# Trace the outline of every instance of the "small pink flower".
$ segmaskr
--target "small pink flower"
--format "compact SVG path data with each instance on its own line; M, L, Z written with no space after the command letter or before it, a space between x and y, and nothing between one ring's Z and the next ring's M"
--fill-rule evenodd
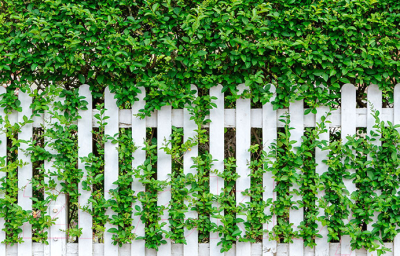
M107 47L107 49L110 49L110 47Z

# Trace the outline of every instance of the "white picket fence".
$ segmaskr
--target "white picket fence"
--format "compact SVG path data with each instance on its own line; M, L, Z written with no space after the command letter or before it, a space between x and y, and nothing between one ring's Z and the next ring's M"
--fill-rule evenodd
M79 211L78 227L84 229L78 243L68 244L66 234L59 229L66 229L67 210L65 196L60 195L56 202L51 203L49 213L58 219L49 231L49 245L32 243L32 228L27 222L24 226L22 235L24 243L12 246L0 245L0 255L49 255L53 256L64 255L91 255L102 256L117 255L148 256L152 255L165 256L173 255L180 256L230 255L243 256L257 255L270 256L282 255L299 256L377 255L373 252L368 254L365 250L350 251L350 237L344 236L339 243L326 243L327 228L320 225L320 233L325 238L317 238L317 246L313 248L305 248L302 239L297 239L291 244L279 244L264 237L262 242L254 244L239 242L228 252L220 254L220 247L216 244L220 241L217 233L210 234L210 244L198 244L198 231L185 230L187 245L173 244L167 238L167 244L161 246L158 252L145 248L145 243L142 239L120 247L111 244L111 233L105 233L104 244L93 243L91 215L83 211ZM222 85L210 89L210 95L218 98L214 101L218 107L211 109L210 117L212 121L209 125L210 139L210 152L216 161L214 167L220 171L224 168L224 127L236 127L236 147L237 171L240 176L236 184L237 202L246 202L250 199L240 193L250 187L249 169L247 163L250 158L249 148L251 127L262 128L263 147L267 150L277 136L277 128L284 125L277 119L288 110L274 111L270 102L265 104L262 109L251 109L250 99L237 99L237 109L224 109L224 96L221 92ZM105 99L106 116L110 117L107 122L105 134L116 134L120 127L131 127L133 138L137 146L143 146L143 141L146 135L146 127L156 127L158 140L158 179L165 180L171 171L171 157L161 150L163 139L170 136L172 126L183 127L185 139L194 135L195 125L186 109L171 109L171 106L165 106L160 110L153 113L151 117L140 119L132 116L144 107L144 89L139 96L139 100L129 109L119 110L113 95L106 88ZM357 127L367 127L368 135L374 122L369 108L356 108L356 89L353 85L347 84L342 87L342 106L331 113L329 127L341 127L343 140L347 134L355 134ZM88 110L80 111L82 118L78 121L79 157L87 156L92 150L92 127L98 126L94 117L96 111L91 108L92 100L88 84L80 87L80 95L85 96L88 103ZM290 104L289 110L291 121L290 125L294 128L291 139L299 141L295 146L299 145L305 127L313 127L327 111L327 107L320 107L317 114L304 115L303 100ZM376 85L369 86L368 99L381 114L381 120L400 124L400 85L396 85L394 95L395 99L394 108L382 108L382 94ZM105 173L104 190L108 191L114 188L113 182L118 178L118 158L117 145L108 142L105 146ZM27 94L20 92L19 97L22 104L22 112L10 114L11 122L22 121L24 116L30 117L32 113L30 106L32 100ZM19 139L29 139L32 135L33 127L41 127L50 116L34 117L34 123L25 125L19 135ZM18 202L26 210L31 210L32 187L28 185L24 190L19 192ZM32 163L19 169L19 186L24 187L32 176ZM274 198L274 182L269 172L263 176L265 189L264 198ZM224 183L222 179L212 174L210 178L210 193L219 194ZM322 162L326 157L327 152L316 149L315 156L318 164L317 171L320 175L328 169ZM198 149L194 148L184 157L184 173L197 171L190 168L192 164L192 157L197 155ZM290 221L297 226L303 219L303 209L289 211ZM145 160L145 152L137 149L134 153L133 167L138 166ZM400 256L400 241L397 237L394 242L385 245L393 250L388 255ZM168 189L158 197L158 205L166 205L172 197ZM138 216L134 216L135 233L140 236L144 234L144 227ZM91 192L80 189L81 195L78 202L82 205L86 205ZM135 180L131 188L137 192L145 190L139 181ZM350 192L357 189L350 179L344 182ZM270 224L265 224L264 228L270 230L277 224L275 216ZM0 143L0 155L6 155L6 143ZM19 153L19 158L29 163L30 157ZM6 134L0 134L0 141L6 142ZM329 133L324 133L321 138L329 141ZM196 213L189 212L186 217L196 217ZM0 231L0 240L4 239L5 235L4 231ZM51 169L51 162L47 162L44 168ZM165 220L169 217L166 211L161 219ZM79 168L85 170L83 162L79 162ZM4 228L4 220L0 220L0 229ZM245 86L241 84L238 89L244 90ZM4 88L0 87L0 94L5 92ZM21 149L28 147L22 143ZM114 214L109 209L106 214ZM302 199L299 195L295 200ZM321 191L319 197L324 196Z

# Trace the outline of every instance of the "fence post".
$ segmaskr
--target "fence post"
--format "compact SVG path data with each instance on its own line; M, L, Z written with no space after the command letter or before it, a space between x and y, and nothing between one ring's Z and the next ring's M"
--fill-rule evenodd
M376 110L380 112L380 116L382 116L382 93L379 89L378 85L372 84L368 87L367 99L368 97L367 114L367 136L371 136L370 133L372 130L375 131L377 130L373 127L375 123L375 119L372 115L371 107L372 109L372 107ZM371 222L367 224L367 229L368 231L372 231L373 229L372 225L378 221L378 212L374 212L374 215ZM371 141L372 144L377 146L381 145L381 141L379 140L381 136L379 134L379 137L375 137L376 139L375 141ZM373 251L370 255L373 256L377 256L377 251ZM366 159L371 160L371 156L369 154ZM377 195L380 195L380 191L376 191Z
M171 156L169 155L161 148L165 146L166 141L170 140L171 131L172 129L171 106L164 106L158 111L157 116L157 154L158 158L157 165L157 180L169 180L171 173L172 169L172 165ZM158 198L157 205L160 206L164 205L166 208L171 200L171 188L169 184L162 193L158 194ZM166 239L167 243L165 245L161 245L157 253L158 256L171 256L171 243L170 239ZM168 221L169 217L168 209L165 209L161 218L161 222L165 221L168 224L163 227L168 233L170 230Z
M116 189L118 187L114 183L118 178L119 169L118 156L118 143L114 144L108 139L104 146L104 153L105 151L104 159L105 163L104 168L104 194L105 200L111 199L110 190ZM107 87L104 92L105 104L105 116L111 117L106 121L107 125L105 126L104 131L105 135L114 136L115 134L119 135L119 109L116 103L116 100L113 93L111 93L109 87ZM107 231L111 228L120 228L116 226L106 222L105 227L106 229L104 233L104 255L118 255L118 245L112 245L112 234ZM106 209L106 213L111 219L113 215L117 214L110 208Z
M146 139L146 119L141 119L140 117L132 116L132 137L133 141L138 148L133 154L132 168L135 169L142 164L143 164L146 158L146 151L142 148L144 148L144 142ZM141 240L133 240L131 246L131 256L145 256L145 239ZM138 95L139 101L134 102L132 105L132 114L136 116L139 112L139 110L144 108L145 104L144 98L146 93L145 88L141 87L140 89L141 91ZM133 221L132 225L136 226L134 231L137 236L145 236L145 224L140 220L140 216L135 216L133 211L132 215ZM145 186L138 180L140 179L133 178L132 186L132 190L135 191L136 195L140 192L145 191ZM134 210L135 205L142 206L141 202L137 200L133 207Z
M84 84L79 89L79 96L83 96L88 103L87 110L79 110L80 119L78 119L78 169L83 170L83 180L87 179L87 172L85 168L85 163L82 162L81 157L87 157L92 151L93 142L92 141L92 96L88 85ZM79 255L92 255L93 251L93 242L92 219L92 215L89 213L84 211L79 208L78 213L78 228L82 228L82 233L79 238L78 249ZM82 187L82 181L78 185L78 189L80 194L78 203L79 207L88 206L91 210L92 204L88 200L91 195L91 191L83 190Z
M18 150L18 159L26 164L23 166L18 168L18 204L25 210L32 210L32 186L31 182L32 176L32 167L31 156L26 154L26 149L30 146L26 143L21 143L21 144ZM32 226L29 222L25 222L22 227L22 235L23 243L18 243L18 256L32 255ZM20 123L24 122L24 117L30 120L32 117L32 110L30 106L32 102L32 99L27 92L20 91L18 97L21 103L22 111L18 113L18 122ZM22 140L29 141L32 139L33 131L33 127L32 123L27 123L21 127L18 136L18 140Z
M4 157L4 167L8 166L7 165L7 139L6 132L4 132L0 131L0 142L1 140L0 147L0 157ZM4 218L0 218L0 241L4 241L6 237L6 232L4 231L3 230L5 226L5 220ZM6 244L2 243L0 243L0 256L6 256ZM4 87L0 86L0 95L2 95L6 93L6 89ZM3 118L4 119L6 115L6 114L3 108L0 108L0 113ZM6 172L0 172L0 179L4 177L6 177ZM0 123L0 130L4 129L4 122L3 120L3 123ZM3 198L5 197L5 194L1 194L0 197Z
M400 84L396 84L394 88L394 95L393 120L393 125L400 124ZM393 244L393 256L400 256L400 234L397 234L394 239ZM397 128L397 130L400 134L400 128Z
M193 228L192 230L188 230L185 226L184 230L184 234L187 244L183 246L184 252L184 256L198 256L199 251L198 244L198 232L197 228ZM196 130L198 125L193 121L195 120L190 120L191 115L188 109L184 108L183 112L184 117L183 121L184 143L190 138L194 138L197 134ZM196 169L191 167L193 163L192 157L198 157L198 145L196 145L191 148L192 149L184 154L184 174L186 175L190 173L196 176ZM185 218L185 219L192 218L194 219L198 217L197 211L191 211L189 208ZM191 89L196 91L195 97L197 97L197 89L195 85L191 85ZM187 189L190 190L190 186L187 186ZM190 204L186 200L186 205Z
M210 128L210 153L212 156L212 158L218 160L214 162L214 168L219 172L217 173L222 173L224 169L224 94L220 91L222 91L222 85L218 85L210 88L210 97L216 97L217 99L212 101L218 107L210 109L210 121L211 119ZM214 194L215 196L219 196L224 186L224 180L215 174L210 172L210 193ZM219 233L217 232L215 233L210 233L210 256L224 255L225 254L220 252L221 246L216 244L220 242ZM219 220L212 217L210 222L219 224ZM214 203L213 206L219 208L218 203ZM223 212L220 214L223 215Z
M296 154L297 150L296 147L301 146L302 138L304 131L304 111L303 100L300 100L290 104L289 110L290 116L290 126L294 128L291 132L290 140L294 140L297 142L293 144L293 150ZM295 232L300 230L298 227L303 220L304 208L300 206L298 210L291 209L289 212L289 222L294 224L293 229ZM304 243L302 239L299 239L294 239L292 243L289 244L289 255L304 256ZM293 195L292 201L296 202L303 199L301 195ZM289 191L299 190L300 186L297 184L293 184ZM296 174L301 174L301 170L296 170Z
M270 101L263 105L263 115L262 132L263 150L267 152L270 146L276 141L277 137L277 112L273 110L273 107L271 102L275 100L275 88L272 84L270 91L274 94ZM263 194L263 199L265 202L269 198L275 199L276 194L274 191L275 183L272 172L266 171L263 176L263 186L265 190ZM263 236L263 244L262 248L263 256L274 256L277 250L277 241L273 240L269 240L269 234ZM266 223L262 226L264 230L272 231L274 226L276 225L276 216L272 215L271 223ZM267 215L271 214L270 208L268 206L263 212ZM268 168L265 165L264 168Z
M251 156L249 150L251 143L251 108L250 99L241 99L241 98L236 101L236 162L237 166L236 171L240 177L236 180L236 205L238 208L241 203L245 204L250 201L251 198L242 194L246 189L250 189L251 182L250 173L250 168L247 166ZM236 256L251 256L251 246L250 242L241 242L237 241L236 246ZM240 84L238 87L239 91L238 94L242 94L245 89L245 84ZM238 228L242 230L244 237L246 231L243 223L238 224ZM242 217L245 223L247 220L247 216L243 215L237 214L236 218Z
M341 99L341 136L342 142L344 145L347 141L346 136L356 134L356 88L351 84L346 84L342 86ZM341 253L349 256L355 256L355 251L352 251L350 243L351 239L349 235L342 235L341 238ZM356 190L356 187L352 180L344 179L344 184L350 195ZM348 224L351 217L351 212L348 220L344 220L344 225ZM350 173L354 173L354 170L350 170L349 169Z
M53 179L55 179L56 186L55 191L52 191L53 195L59 193L57 197L56 201L51 202L48 209L48 213L52 219L56 219L55 224L50 227L49 235L48 239L49 245L44 247L44 254L54 256L65 256L67 249L67 240L68 238L65 232L64 232L59 229L67 229L67 211L66 198L65 194L60 193L62 189L61 182L58 178L53 176ZM54 102L62 100L57 96L54 101L49 108L49 111L45 111L44 115L45 123L45 131L52 128L52 126L58 121L53 118L53 112L58 111L54 109ZM49 161L46 160L44 163L44 167L49 175L54 172L58 172L54 166L54 158ZM46 149L50 154L56 155L57 151L53 148L48 146L47 144ZM45 137L45 143L55 143L51 138ZM45 178L45 183L49 184L48 178ZM47 197L47 194L44 195Z
M326 226L322 226L322 222L318 222L318 226L319 234L322 235L322 238L315 238L316 243L315 250L315 256L329 256L329 244L327 240L328 231ZM317 165L316 168L316 172L320 177L328 170L328 166L324 163L322 161L327 159L329 151L320 149L321 148L316 147L315 152L315 160ZM316 117L316 122L322 122L321 118L326 115L330 108L323 106L318 107ZM319 140L325 140L329 144L329 123L326 122L326 118L324 122L327 132L320 133ZM322 199L325 195L325 191L318 191L317 199ZM318 216L324 216L324 208L318 207L319 212Z

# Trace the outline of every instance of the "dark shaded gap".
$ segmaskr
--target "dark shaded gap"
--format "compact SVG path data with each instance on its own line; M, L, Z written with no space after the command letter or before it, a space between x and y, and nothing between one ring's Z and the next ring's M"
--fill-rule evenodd
M104 136L104 127L93 127L93 146L92 151L94 156L90 164L91 172L88 171L88 179L92 179L92 192L91 199L97 203L92 203L93 229L93 238L94 242L100 243L104 243L104 239L105 225L107 220L105 214L106 209L104 206L105 202L104 193L104 145L105 141Z
M183 156L185 152L182 151L183 137L183 128L179 127L172 126L172 131L171 142L170 146L172 150L171 158L172 158L171 188L171 201L169 207L169 222L172 234L170 238L172 240L176 243L187 243L184 234L184 226L185 212L187 212L187 207L185 203L185 198L187 198L188 194L186 187L186 179L184 174L183 165Z
M262 154L263 145L262 142L262 128L251 128L251 149L250 147L251 157L250 168L251 184L249 192L250 192L251 207L249 203L249 208L251 219L249 222L251 226L247 232L246 237L252 241L250 242L262 242L263 234L263 224L265 223L265 219L261 219L260 216L264 216L264 214L261 215L259 214L264 212L264 207L263 194L264 190L263 185L263 178L264 170Z
M316 203L318 199L317 194L318 194L317 183L319 180L318 174L316 173L315 150L314 140L312 139L312 135L316 128L312 127L313 128L306 128L304 134L307 139L303 140L302 147L309 149L302 153L303 166L301 176L302 174L302 183L300 187L304 212L303 213L304 224L302 228L304 234L308 234L304 239L305 246L315 246L315 238L319 231L317 227L316 219L319 213Z
M277 223L275 227L275 233L280 243L287 243L286 239L292 239L286 236L291 234L286 234L285 227L288 226L289 220L289 214L290 206L284 203L290 201L290 184L288 180L281 177L284 174L277 174L275 189L276 195L276 200L274 203L277 210L282 209L276 213ZM277 162L281 166L277 167L282 170L285 168L285 163L280 160L280 158L285 156L287 149L285 143L278 143L284 140L285 128L281 127L277 129L277 142L278 140L277 147Z
M18 137L18 130L13 127L7 129L7 163L6 167L7 171L6 178L5 182L3 183L3 187L5 187L5 196L9 198L10 201L5 205L5 221L4 225L6 230L6 239L8 243L14 244L18 240L19 232L19 228L13 227L14 218L17 218L21 216L14 216L16 213L14 208L18 203L18 162L18 144L19 146Z
M47 209L47 205L43 205L41 208L41 205L35 202L43 202L45 198L44 175L45 170L44 169L44 162L45 158L40 154L32 154L32 167L33 171L32 188L32 195L37 201L33 199L33 203L32 212L33 218L37 219L41 217L42 215L46 213ZM33 140L34 146L44 149L44 128L33 128ZM32 229L32 240L36 242L41 242L43 238L43 230L39 227L35 227L33 224Z
M209 153L209 140L200 142L198 147L199 153L199 160L204 162L204 166L198 165L197 170L197 176L196 189L200 190L192 195L197 198L195 198L194 202L197 203L201 202L201 207L197 206L198 216L198 222L197 226L198 232L198 243L209 243L210 240L211 222L210 218L212 213L212 196L210 193L210 187L209 183L210 177L210 172L212 169L212 157ZM201 128L206 131L203 135L209 138L209 128ZM206 199L204 197L207 195Z

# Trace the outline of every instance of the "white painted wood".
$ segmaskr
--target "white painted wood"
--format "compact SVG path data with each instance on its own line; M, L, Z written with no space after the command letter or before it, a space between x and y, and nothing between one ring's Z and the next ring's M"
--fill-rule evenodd
M270 102L263 105L263 113L262 118L263 126L262 130L263 144L263 150L269 153L269 147L276 141L277 137L277 114L274 110L271 102L275 100L275 86L271 85L270 92L274 93L273 97L271 98ZM265 190L263 194L263 200L265 201L270 198L275 199L276 197L276 192L274 192L275 184L272 173L268 171L264 173L263 178L263 185ZM269 240L268 234L263 234L263 256L274 256L277 250L277 242L274 240ZM270 223L265 223L262 228L271 232L277 223L276 215L273 215ZM264 211L266 215L271 215L270 207L266 207Z
M372 139L371 132L371 131L375 131L377 130L373 127L375 123L375 119L372 115L372 108L380 112L381 114L382 106L382 93L379 89L378 85L372 84L368 87L367 99L368 97L367 118L367 136L370 136ZM372 231L373 229L372 225L377 222L378 218L378 212L375 212L371 222L367 224L367 230ZM374 145L378 145L377 146L381 145L380 139L381 135L377 137L373 137L377 140L370 142ZM377 252L375 250L374 252L370 252L369 255L373 256L377 256ZM380 191L376 191L377 195L379 195L382 193ZM368 160L371 160L371 156L369 155L367 156Z
M292 256L292 254L290 254L289 253L289 245L284 243L279 243L277 246L277 251L276 255L279 256L290 256L288 255ZM297 255L295 254L293 254L293 255Z
M356 88L351 84L346 84L342 86L341 97L341 111L342 109L341 118L342 123L341 135L343 144L347 142L346 136L350 135L354 135L356 132L356 125L353 120L356 120ZM341 238L341 254L345 254L350 256L354 256L355 252L351 250L350 241L351 239L349 235L342 235ZM356 189L356 187L352 180L344 179L344 184L351 195ZM350 221L350 217L349 220L344 220L345 225ZM354 173L354 170L350 170L350 173Z
M236 128L236 162L237 166L236 171L240 177L236 180L236 205L245 204L250 201L251 198L242 194L246 189L250 189L251 184L250 173L250 169L248 166L251 156L249 150L251 143L250 110L251 110L250 99L243 99L241 98L236 101L236 121L237 119ZM251 251L251 246L250 242L236 242L236 256L249 256ZM242 237L244 237L246 232L243 222L237 225L242 232ZM239 92L240 95L246 88L245 84L241 84L238 86ZM242 218L246 223L247 219L247 215L237 214L236 218Z
M166 146L166 142L171 139L170 138L172 128L171 113L171 106L163 106L158 113L157 141L157 154L158 158L157 167L157 180L169 180L171 173L172 169L172 165L171 156L169 155L161 148ZM171 200L171 189L168 185L163 192L158 194L158 198L157 205L159 206L164 205L162 206L168 207L168 205ZM165 245L161 245L157 253L158 256L171 256L171 239L166 239L167 243ZM168 210L164 210L163 214L161 217L161 222L165 222L169 224L164 226L164 230L170 231L169 223L168 221L169 215Z
M185 227L184 233L187 244L183 246L183 254L186 256L198 256L198 232L197 228L189 230ZM183 127L184 134L184 142L188 141L191 138L197 138L197 133L196 131L198 127L194 120L190 120L191 116L188 109L184 109L184 129ZM198 157L198 144L192 147L190 151L187 151L184 155L184 174L186 175L190 173L194 175L197 173L196 168L190 168L194 163L192 157ZM185 215L185 219L191 218L196 219L198 218L198 212L189 210ZM197 90L196 86L192 85L190 90L196 90L195 98L197 96ZM187 186L187 189L190 190L190 186ZM189 205L189 202L184 202L188 205Z
M393 117L393 125L400 124L400 84L397 84L394 88L394 98ZM393 255L396 256L400 256L400 235L398 234L397 234L394 239L393 244ZM400 128L397 128L397 131L400 132Z
M0 147L0 157L4 157L4 166L0 166L3 167L7 166L7 138L6 134L4 130L4 122L0 124L0 142L1 140ZM6 233L3 230L5 226L5 222L4 218L0 218L0 241L4 241L6 237ZM6 246L4 243L0 243L0 256L6 256L7 251L6 250ZM4 119L6 115L4 109L0 107L0 113L3 119ZM0 95L6 93L6 89L5 88L1 86L0 89ZM6 177L6 172L0 172L0 179ZM0 193L0 198L4 198L6 194Z
M144 142L146 138L146 119L142 119L133 115L132 120L132 137L133 141L138 148L133 154L134 158L132 164L133 169L135 169L142 164L143 164L146 158L146 152L147 151L143 150L144 146ZM141 202L137 200L134 205L132 215L133 221L132 225L136 226L135 227L134 232L137 236L145 236L145 226L140 219L140 216L135 216L134 214L136 211L135 206L143 207L142 206ZM136 240L132 241L131 248L131 256L145 256L145 239L141 240ZM144 88L140 88L141 92L137 96L139 100L134 102L132 106L132 114L138 114L140 109L144 109L145 103L144 98L146 93ZM136 194L140 192L145 191L145 187L138 179L134 178L132 184L132 189Z
M295 148L301 146L302 139L301 138L304 133L304 112L303 99L290 104L289 110L290 118L290 127L295 128L291 132L290 140L294 140L297 142L293 144L293 151L295 152L298 150ZM299 228L298 227L303 220L304 209L300 206L298 210L291 209L289 213L289 222L293 224L293 230L298 232ZM292 243L289 244L289 251L290 255L304 256L304 251L303 247L304 243L302 239L294 239ZM302 200L302 196L293 194L292 202L293 201L297 203L298 200ZM297 184L293 184L289 191L299 190L300 186ZM295 171L299 174L301 173L300 169Z
M82 162L81 157L87 157L92 151L93 144L92 139L92 119L91 121L92 113L92 96L88 85L84 83L79 89L79 95L86 98L84 100L88 102L87 106L87 110L79 110L79 114L81 117L78 121L78 168L83 171L83 180L87 180L87 172L85 168L85 163ZM93 250L93 241L92 218L91 214L80 209L78 211L78 228L82 228L82 234L79 238L78 249L80 255L91 255ZM78 202L81 207L88 206L91 210L91 203L87 201L91 195L91 191L83 190L81 181L78 185L79 194L81 194L78 199Z
M224 109L224 127L233 128L236 126L236 109ZM356 127L367 127L367 108L356 108ZM262 109L251 109L251 127L258 128L262 128ZM131 127L131 109L121 109L119 115L123 119L119 123L119 128L127 128ZM183 109L172 109L172 125L178 127L183 127ZM330 127L341 127L341 118L340 109L332 110L332 115L330 116L331 122ZM381 121L388 121L393 122L393 108L382 108ZM304 127L315 127L316 115L311 113L304 116ZM157 110L152 113L150 117L146 117L146 127L157 127ZM43 123L43 116L41 113L40 116L32 118L34 119L33 127L40 127ZM278 109L277 112L278 117L283 115L288 110L284 109ZM17 121L17 115L10 115L9 119L12 123ZM93 127L98 127L97 120L93 117ZM277 127L284 127L284 123L278 120ZM93 116L100 112L94 109L93 112ZM209 123L201 127L210 127ZM210 118L206 115L206 119Z
M25 210L32 210L32 185L30 181L32 178L32 164L30 155L26 154L26 149L30 146L26 143L20 143L20 146L18 150L18 160L24 162L24 166L18 168L18 204ZM30 120L32 115L32 110L30 106L32 102L32 99L27 92L20 91L18 97L21 104L22 111L18 113L18 121L21 126L20 131L18 135L18 139L21 140L29 141L32 139L33 131L32 123L25 123L23 126L24 121L24 117L26 120ZM18 256L31 255L32 253L32 226L29 222L25 222L23 226L21 227L23 231L22 236L23 243L18 243Z
M222 89L222 85L218 85L218 86L210 88L210 97L216 97L216 99L211 101L217 105L217 107L210 110L210 120L211 120L209 132L210 134L210 153L215 160L213 168L219 172L217 173L222 173L224 169L224 94L220 92ZM221 191L224 187L224 180L215 174L210 172L210 193L216 195L220 195ZM215 256L224 255L220 252L221 246L216 244L220 242L219 232L214 233L210 233L210 256ZM219 220L215 218L211 218L211 222L215 223L218 225L223 225ZM218 208L220 207L218 203L214 203L213 206ZM223 216L223 211L221 213Z
M118 178L119 167L118 158L118 144L113 144L109 139L104 145L104 149L105 153L104 158L105 162L104 169L104 196L106 200L111 199L110 190L114 189L117 187L114 183ZM110 118L106 120L107 124L104 129L104 134L112 136L119 133L118 120L119 115L118 114L119 110L116 103L116 99L114 98L114 94L110 92L109 88L107 87L104 93L105 109L105 116L109 116ZM120 228L107 222L105 225L106 229L104 233L104 255L118 255L118 245L112 245L112 233L106 232L111 228ZM110 217L117 214L110 208L106 209L106 215Z
M68 228L67 217L67 207L65 194L59 194L62 188L61 183L56 176L50 176L51 179L55 180L56 186L55 190L50 193L58 195L56 200L51 202L48 208L48 213L52 219L55 219L55 224L50 227L48 238L49 245L44 246L44 255L59 256L66 254L67 238L66 233L59 229L64 229L64 230ZM49 110L44 113L45 122L44 126L45 132L53 128L56 123L59 123L58 119L53 118L55 111L53 103L49 106ZM50 143L46 145L46 150L53 155L58 154L54 148L54 139L45 136L44 141ZM51 173L58 171L54 165L54 157L49 161L45 161L44 166L45 170ZM56 102L63 100L56 96L54 102ZM48 183L48 178L45 178L45 182ZM45 194L45 198L49 195ZM59 170L60 172L63 170Z
M329 256L329 244L327 240L328 231L326 226L323 226L321 222L318 222L318 226L319 234L323 236L322 238L315 238L316 243L315 250L315 256ZM328 159L328 155L329 151L324 149L324 151L317 147L315 153L315 160L317 165L316 168L316 172L320 177L324 173L328 171L328 166L322 161ZM327 114L329 111L329 107L322 106L317 109L317 122L322 123L321 117L327 118ZM320 134L319 139L321 141L325 140L329 145L329 124L327 120L323 122L326 128L326 132ZM325 196L325 191L319 191L317 196L319 200ZM324 216L324 208L319 207L319 212L318 216Z
M329 243L329 256L336 256L341 255L341 247L340 243Z
M208 243L199 243L199 247L198 250L199 256L210 256L210 244Z

